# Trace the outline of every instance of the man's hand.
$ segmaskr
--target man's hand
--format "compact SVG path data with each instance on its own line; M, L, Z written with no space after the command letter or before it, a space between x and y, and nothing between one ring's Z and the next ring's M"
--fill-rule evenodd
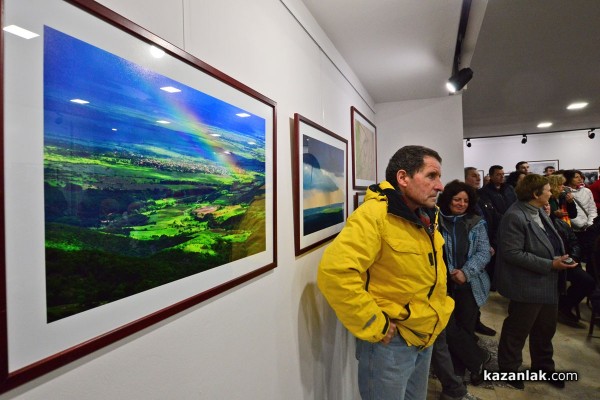
M456 283L460 285L464 284L467 280L465 275L462 270L458 269L455 269L450 272L450 278Z
M386 335L381 341L382 342L386 345L390 343L390 342L396 334L397 332L397 328L395 323L391 320L390 321L390 325L388 331Z

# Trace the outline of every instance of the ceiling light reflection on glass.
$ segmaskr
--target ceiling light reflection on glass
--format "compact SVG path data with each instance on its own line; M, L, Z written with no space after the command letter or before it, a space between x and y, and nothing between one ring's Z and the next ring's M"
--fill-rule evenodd
M221 135L219 134L214 133L212 134L211 135L211 136L216 137L221 137Z
M25 39L31 39L39 36L39 35L35 33L15 25L9 25L2 29L5 31Z
M246 113L238 113L235 115L242 118L246 118L251 116L250 114Z
M89 101L87 101L82 99L74 98L76 99L71 99L70 101L77 104L89 104Z
M158 48L154 46L150 46L150 50L149 50L151 55L156 58L162 58L165 54L165 52L161 49Z
M164 120L157 120L156 122L160 124L170 124L170 121Z
M568 110L576 110L584 108L589 104L586 102L574 102L576 103L572 103L569 105L567 107Z
M160 89L169 93L176 93L181 92L181 90L171 86L164 86L166 87L161 87Z
M539 128L547 128L552 126L554 124L551 122L541 122L536 126Z

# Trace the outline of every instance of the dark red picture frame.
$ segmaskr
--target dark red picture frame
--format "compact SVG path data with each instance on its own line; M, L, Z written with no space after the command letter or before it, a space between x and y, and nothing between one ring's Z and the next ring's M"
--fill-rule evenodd
M373 184L378 183L377 178L377 127L356 108L351 106L351 125L352 163L353 185L353 190L363 190ZM375 179L362 179L358 175L366 168ZM356 139L360 135L365 142Z
M269 217L271 222L269 240L271 244L266 263L253 266L232 279L226 278L209 288L110 330L103 332L92 338L75 344L65 349L13 370L9 368L9 355L7 287L7 256L6 240L11 234L7 229L5 198L6 171L3 167L0 182L1 201L0 214L0 300L0 393L5 392L150 326L154 324L261 275L277 267L276 162L276 136L277 106L276 102L159 37L102 5L91 0L54 0L58 3L65 4L83 11L88 17L106 22L110 29L116 29L144 43L154 45L179 62L191 66L201 74L216 80L228 88L232 88L248 98L266 107L272 129L266 134L271 152L265 155L270 167L266 169L266 173L271 175L267 181L271 187L267 188L270 198ZM4 99L6 63L11 61L5 58L5 42L6 32L0 30L0 68L2 79L0 86L0 98ZM0 118L3 122L0 133L0 155L3 166L5 165L5 151L11 150L6 147L6 135L10 133L5 130L5 105L3 101L0 111ZM24 2L28 0L2 0L0 4L0 13L3 27L14 22L7 20L7 3L13 1ZM29 5L30 13L36 13L35 7Z
M342 228L348 215L348 184L347 180L348 146L347 140L296 112L294 117L292 171L293 175L294 217L295 253L297 257L327 242L337 235ZM327 164L331 165L336 164L338 173L343 168L343 176L338 179L337 187L343 186L343 205L337 204L338 210L335 214L332 210L333 206L326 206L327 210L319 215L315 214L307 215L308 207L304 207L305 182L300 176L304 171L304 166L309 164L303 150L303 136L307 136L312 140L323 142L329 140L331 144L326 144L322 147L334 151L323 155L324 159L318 160L314 159L314 170L319 171ZM311 222L310 233L307 228L309 221L321 220L320 224ZM335 161L325 159L334 154ZM333 215L337 215L336 220L327 219ZM343 155L336 151L340 150Z

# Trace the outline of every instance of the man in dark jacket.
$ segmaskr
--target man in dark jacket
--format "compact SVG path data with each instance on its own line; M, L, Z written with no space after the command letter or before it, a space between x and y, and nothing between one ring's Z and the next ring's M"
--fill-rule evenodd
M494 165L489 168L490 182L482 188L479 194L491 202L497 212L503 215L510 206L517 200L514 188L504 182L504 171L502 166L498 165Z
M476 208L477 212L483 217L486 222L486 227L491 248L490 250L492 258L486 266L486 271L494 288L493 282L494 272L495 254L497 246L496 243L496 236L497 230L501 216L497 213L492 204L486 197L480 195L482 189L479 189L481 177L476 168L467 166L464 170L465 183L476 189L479 197ZM483 324L480 319L481 313L479 313L475 330L478 333L490 336L495 336L497 331Z

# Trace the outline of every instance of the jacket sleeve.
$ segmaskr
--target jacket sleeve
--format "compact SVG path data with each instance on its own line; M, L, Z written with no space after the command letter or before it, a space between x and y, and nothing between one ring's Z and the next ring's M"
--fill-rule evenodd
M556 228L564 242L566 250L571 257L575 259L575 261L579 263L581 259L582 250L578 240L575 234L570 226L565 222L561 220L557 219L554 222Z
M594 201L592 192L587 188L582 188L585 194L584 198L586 203L582 205L586 208L587 218L587 225L590 226L594 224L594 220L597 216L597 209Z
M367 278L365 273L374 262L380 251L382 242L381 231L382 221L367 211L370 207L361 207L348 218L346 225L325 251L318 269L317 282L319 288L345 327L355 336L363 340L378 342L384 337L389 328L389 319L365 288Z
M541 257L534 253L526 247L533 247L533 242L539 242L540 239L535 236L529 229L527 221L515 213L508 213L504 215L500 228L499 248L502 253L504 259L513 265L541 274L547 274L552 272L552 259Z
M573 219L577 217L577 207L575 202L573 201L569 202L565 200L567 212L568 212L568 217L571 219Z
M485 267L491 259L490 246L484 220L482 220L472 228L469 239L470 241L469 246L474 248L469 251L470 256L464 265L462 270L469 282L472 277L476 276L486 269Z

